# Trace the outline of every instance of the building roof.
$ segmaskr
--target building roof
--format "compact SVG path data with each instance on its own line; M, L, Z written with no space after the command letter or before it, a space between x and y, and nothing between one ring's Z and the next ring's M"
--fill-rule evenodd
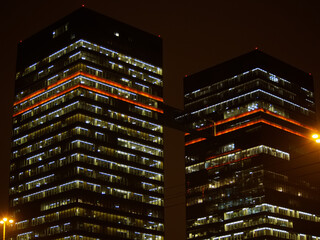
M25 40L18 44L17 71L29 66L59 50L77 40L84 39L125 54L145 61L156 66L162 66L162 39L159 37L96 12L84 7L82 7Z
M184 79L184 92L188 93L198 89L220 81L234 76L247 71L251 70L255 68L260 68L287 80L295 83L300 86L304 87L309 90L313 91L314 88L313 83L313 79L311 75L269 55L259 50L255 50L225 62L201 71L197 73L193 74L189 76Z

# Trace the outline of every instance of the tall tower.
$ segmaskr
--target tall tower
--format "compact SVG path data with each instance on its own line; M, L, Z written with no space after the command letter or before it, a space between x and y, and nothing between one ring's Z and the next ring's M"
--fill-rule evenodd
M188 239L234 240L239 239L320 239L320 229L319 152L320 147L311 138L312 133L316 131L315 126L316 122L313 81L312 76L257 50L185 78L184 82L185 114L179 118L185 121L189 129L186 136L187 231Z
M13 122L13 135L12 156L10 168L10 209L16 219L16 229L11 237L18 240L35 239L83 239L87 240L100 239L147 239L158 240L163 239L163 154L162 39L87 9L81 8L19 44L18 51Z

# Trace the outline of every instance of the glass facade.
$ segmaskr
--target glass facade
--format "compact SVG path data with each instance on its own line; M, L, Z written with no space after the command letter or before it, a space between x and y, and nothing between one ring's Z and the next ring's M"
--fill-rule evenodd
M229 240L248 239L320 239L320 212L318 206L320 202L320 189L318 183L308 181L305 177L309 171L305 168L298 173L293 171L299 166L305 167L307 162L311 162L311 155L300 150L311 144L311 133L316 131L314 127L315 119L315 104L312 89L308 83L313 81L307 73L301 73L300 85L293 77L298 70L290 66L289 72L281 72L281 62L259 51L255 51L231 61L185 78L185 111L178 119L183 120L188 129L185 135L186 155L187 239ZM269 63L258 67L259 63Z
M163 202L164 198L163 173L163 129L162 66L142 58L136 57L136 48L121 52L120 44L125 45L118 35L112 41L116 47L112 48L110 44L103 45L98 37L96 42L94 33L88 39L75 37L77 33L76 15L70 15L68 22L55 29L48 40L48 54L40 59L35 56L27 56L34 61L30 66L20 65L17 70L13 119L12 154L10 169L10 208L16 220L15 229L10 237L17 240L38 239L139 239L162 240L164 235L164 217ZM155 42L161 41L156 37L118 22L119 31L136 36L147 34ZM71 36L56 52L50 52L50 44L54 45L70 32ZM77 14L83 18L97 14L85 9L80 9ZM161 49L154 52L148 53L161 62ZM45 34L41 32L34 37L41 39ZM21 45L21 49L29 47Z

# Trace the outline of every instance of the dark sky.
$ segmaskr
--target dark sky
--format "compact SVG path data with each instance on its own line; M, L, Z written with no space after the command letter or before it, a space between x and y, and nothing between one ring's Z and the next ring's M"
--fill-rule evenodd
M164 45L164 59L165 99L167 103L177 107L182 107L182 79L186 74L190 74L230 59L250 51L256 47L269 54L303 70L312 73L317 83L320 78L320 1L315 0L193 0L89 0L85 2L86 7L154 34L162 36ZM1 55L0 60L2 88L0 96L1 117L0 132L1 149L0 154L1 167L0 172L0 216L6 212L7 205L8 167L10 147L11 122L16 51L16 46L19 40L25 39L81 6L84 1L76 0L33 0L23 1L11 0L1 2L0 18L1 28ZM171 186L183 184L183 178L172 177L182 175L184 171L172 163L183 160L178 155L182 156L182 146L178 153L172 154L174 139L171 135L167 142L169 162L166 166L170 168L172 173L168 173L167 178L170 188L171 201L169 205L179 206L183 200L173 196L179 196L179 190ZM181 207L180 213L184 215Z

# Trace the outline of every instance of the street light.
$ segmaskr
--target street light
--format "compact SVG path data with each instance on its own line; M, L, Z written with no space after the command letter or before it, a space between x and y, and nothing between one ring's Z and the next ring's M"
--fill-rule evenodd
M3 240L5 240L5 227L7 222L11 223L15 222L11 219L7 220L9 219L5 217L6 218L3 218L0 222L2 225L3 223Z
M313 134L312 137L315 141L316 143L320 143L320 138L319 134Z

